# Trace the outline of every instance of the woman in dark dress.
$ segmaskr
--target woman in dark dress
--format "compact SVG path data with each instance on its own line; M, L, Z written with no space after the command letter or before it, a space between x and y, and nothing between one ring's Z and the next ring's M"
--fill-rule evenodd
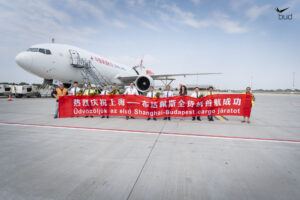
M185 85L181 85L179 93L180 96L186 96L187 94L187 89ZM181 120L184 120L184 117L181 117ZM182 110L185 110L185 107L183 107Z

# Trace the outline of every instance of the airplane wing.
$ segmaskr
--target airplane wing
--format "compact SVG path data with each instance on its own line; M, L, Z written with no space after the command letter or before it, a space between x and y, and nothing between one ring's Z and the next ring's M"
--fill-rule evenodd
M203 75L208 75L219 74L223 74L221 73L182 73L178 74L153 74L148 76L150 76L155 80L166 79L170 77L178 76L182 76L184 77L188 76Z
M221 73L181 73L179 74L146 74L149 76L153 78L153 80L176 80L172 77L178 76L182 76L184 77L189 76L204 75L208 75L223 74ZM123 82L131 82L135 80L136 80L137 77L141 75L132 75L130 76L117 76L117 78L121 80Z

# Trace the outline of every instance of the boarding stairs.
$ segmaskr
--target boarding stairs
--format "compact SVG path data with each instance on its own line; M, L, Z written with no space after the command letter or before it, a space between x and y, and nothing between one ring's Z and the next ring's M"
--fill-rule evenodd
M100 72L92 63L91 60L85 58L81 58L78 52L70 49L69 51L71 56L71 64L72 66L80 69L80 72L86 85L91 82L95 84L97 88L98 87L103 88L105 84L106 85L109 85L109 83Z

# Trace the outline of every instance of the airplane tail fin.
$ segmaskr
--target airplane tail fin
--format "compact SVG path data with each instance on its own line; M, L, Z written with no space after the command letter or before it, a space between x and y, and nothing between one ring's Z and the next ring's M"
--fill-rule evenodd
M141 71L142 69L146 69L146 72L147 75L153 75L154 73L152 71L147 69L146 68L143 64L143 57L140 62L140 67Z

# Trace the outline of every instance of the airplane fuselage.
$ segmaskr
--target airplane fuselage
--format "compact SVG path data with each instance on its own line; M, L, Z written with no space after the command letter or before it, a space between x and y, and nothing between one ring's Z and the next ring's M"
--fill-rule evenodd
M17 64L25 70L36 75L45 79L50 79L57 80L61 81L65 83L71 83L75 81L80 83L84 83L84 78L82 75L82 68L76 67L72 64L72 56L70 51L77 52L81 59L84 59L91 62L91 63L105 79L110 84L122 85L123 83L117 77L120 75L136 75L136 73L130 68L124 65L119 64L96 54L82 49L77 47L63 44L48 43L50 44L43 44L35 45L31 46L28 50L20 53L16 56L16 60ZM93 80L88 81L93 83Z

